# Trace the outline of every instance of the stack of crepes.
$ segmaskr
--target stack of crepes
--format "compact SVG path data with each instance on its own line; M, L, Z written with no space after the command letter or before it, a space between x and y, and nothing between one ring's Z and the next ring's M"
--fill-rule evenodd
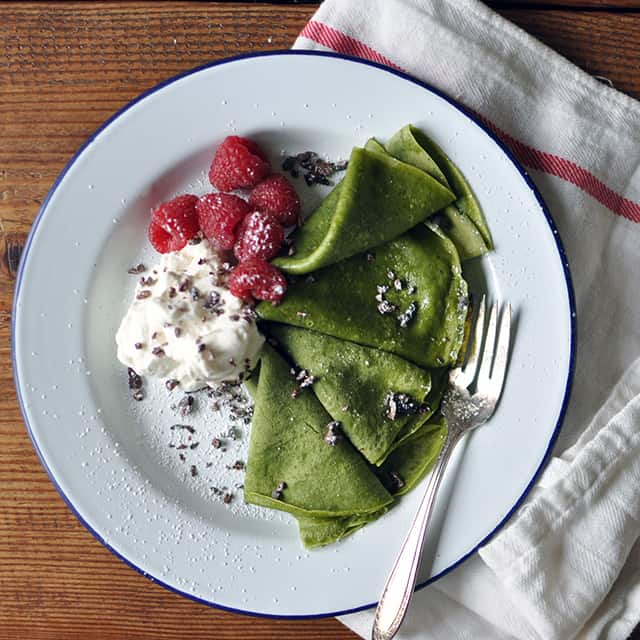
M372 139L352 152L345 175L293 237L294 254L274 261L290 277L289 289L278 307L264 302L257 307L262 329L271 339L263 353L260 366L247 385L255 400L244 493L247 502L292 513L298 520L303 544L310 548L332 543L386 513L397 497L413 488L425 476L440 451L447 427L437 412L448 368L455 365L464 344L469 298L460 263L492 249L488 226L468 183L451 161L424 133L408 124L383 145Z

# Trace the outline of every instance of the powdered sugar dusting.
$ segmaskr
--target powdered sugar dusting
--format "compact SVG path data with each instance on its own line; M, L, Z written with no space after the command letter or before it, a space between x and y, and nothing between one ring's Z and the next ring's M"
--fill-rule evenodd
M244 469L247 461L251 416L253 404L243 386L223 387L186 394L177 387L170 391L163 380L149 378L144 380L145 398L141 403L127 398L129 412L132 422L131 428L139 431L141 439L151 447L159 465L187 487L209 501L222 504L234 515L263 520L290 520L284 514L245 503L243 495ZM192 398L191 410L185 411L185 398Z

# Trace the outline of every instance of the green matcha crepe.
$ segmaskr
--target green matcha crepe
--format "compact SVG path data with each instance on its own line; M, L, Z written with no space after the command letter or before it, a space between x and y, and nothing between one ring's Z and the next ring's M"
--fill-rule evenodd
M454 200L454 194L429 174L414 166L400 161L388 154L373 153L362 148L353 148L344 179L294 235L293 240L296 251L293 257L278 257L273 263L284 271L294 274L304 274L334 263L381 244L399 236Z
M387 452L387 456L393 451L402 445L408 439L419 430L426 426L432 416L439 408L442 396L446 387L446 382L448 379L448 371L441 369L431 369L431 375L432 385L429 393L425 399L423 404L430 409L424 415L412 420L407 421L398 432L392 445Z
M392 494L399 497L413 489L426 475L432 467L443 445L446 434L446 426L442 417L440 420L424 425L391 454L377 472ZM389 510L388 506L375 513L345 517L325 518L304 516L298 518L300 536L305 547L314 548L330 544L347 536L380 517Z
M380 468L380 475L390 492L397 496L403 495L415 487L425 476L435 462L444 442L447 430L445 420L441 417L439 420L426 424L410 436L396 449L390 454ZM397 477L401 480L399 486ZM392 478L394 473L397 479Z
M432 404L429 399L432 386L430 372L420 368L401 358L387 352L338 339L316 332L284 325L269 324L265 330L277 340L280 348L289 355L291 361L314 377L313 391L331 417L341 423L344 432L355 447L373 464L380 464L395 443L401 430L411 433L429 418L440 402ZM404 394L414 401L413 410L402 415L401 411L391 419L389 403L396 394Z
M447 206L441 211L429 218L429 222L437 223L443 232L454 244L462 261L481 255L490 250L480 232L472 220L461 211L469 210L487 226L478 204L463 178L458 171L455 192L459 196L455 203ZM451 188L446 177L434 160L417 141L413 132L421 135L421 139L427 137L409 125L395 135L387 146L394 151L394 156L427 172L447 188ZM388 156L389 152L379 142L372 138L365 145L366 150ZM457 170L442 153L442 157L457 173Z
M392 502L392 498L369 467L365 460L343 436L333 447L326 442L324 436L331 417L324 409L311 389L305 389L294 399L291 394L295 381L290 372L290 365L274 350L266 345L262 355L257 388L244 487L244 495L247 502L288 512L298 516L328 517L343 516L358 516L378 512Z
M314 548L333 543L350 534L386 513L392 504L390 504L375 511L365 514L357 514L350 516L322 517L307 515L296 515L299 525L301 539L305 548ZM251 378L244 381L245 386L255 401L258 390L258 373L254 372ZM252 431L256 428L254 423L252 427ZM283 496L287 489L282 491Z
M299 517L298 520L300 536L304 546L309 549L331 544L353 533L359 529L382 516L388 511L389 507L385 507L379 511L369 514L345 517L329 518Z
M263 319L301 327L393 353L426 368L450 366L455 363L462 341L467 307L467 285L461 274L460 263L455 247L448 239L421 224L408 233L380 247L370 254L360 254L315 272L312 279L304 278L291 283L283 300L277 307L263 302L256 308ZM383 294L379 294L379 287L388 288Z
M426 424L415 432L393 452L379 469L370 466L344 437L333 447L323 440L326 424L332 419L323 409L311 389L305 389L294 399L289 389L294 381L288 364L272 347L266 346L262 356L259 377L244 382L255 400L255 406L244 491L247 502L292 513L298 519L301 539L305 547L312 548L330 544L352 533L386 513L394 502L390 492L400 496L415 486L429 470L440 449L445 431L442 421Z
M463 261L487 252L493 248L491 237L485 218L468 182L439 146L420 130L408 124L395 134L386 145L386 151L394 157L421 169L426 172L455 193L456 199L454 203L444 208L436 218L443 230L455 245ZM368 143L366 148L375 149L380 153L381 145L375 146Z

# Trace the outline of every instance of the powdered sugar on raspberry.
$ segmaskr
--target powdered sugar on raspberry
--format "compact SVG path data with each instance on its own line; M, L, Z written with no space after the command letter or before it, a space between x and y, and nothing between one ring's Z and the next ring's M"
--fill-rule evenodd
M222 191L230 191L240 188L252 188L265 178L271 173L271 167L265 155L253 141L237 136L228 136L219 146L216 151L209 170L209 178L212 185Z
M274 217L284 226L290 226L297 223L300 215L300 200L294 187L284 175L275 174L268 177L260 183L252 190L248 202L250 207L255 210L270 214Z
M237 241L234 247L234 253L239 262L243 262L251 258L258 258L265 261L269 261L277 255L281 248L284 240L284 229L277 219L266 213L255 211L246 216L239 227Z
M200 197L195 206L201 230L206 238L221 249L228 250L233 248L238 236L238 227L251 210L246 201L234 194L216 193L210 193Z
M228 285L232 294L238 297L247 299L252 297L258 300L267 300L275 303L280 301L286 291L287 285L286 280L280 271L269 263L257 258L251 258L236 267L229 277Z

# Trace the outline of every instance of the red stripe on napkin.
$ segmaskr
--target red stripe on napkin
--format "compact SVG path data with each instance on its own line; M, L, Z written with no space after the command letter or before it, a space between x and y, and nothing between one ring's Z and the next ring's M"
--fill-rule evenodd
M400 70L403 70L389 59L365 44L335 29L317 21L311 20L305 26L300 35L332 49L336 52L363 58Z

